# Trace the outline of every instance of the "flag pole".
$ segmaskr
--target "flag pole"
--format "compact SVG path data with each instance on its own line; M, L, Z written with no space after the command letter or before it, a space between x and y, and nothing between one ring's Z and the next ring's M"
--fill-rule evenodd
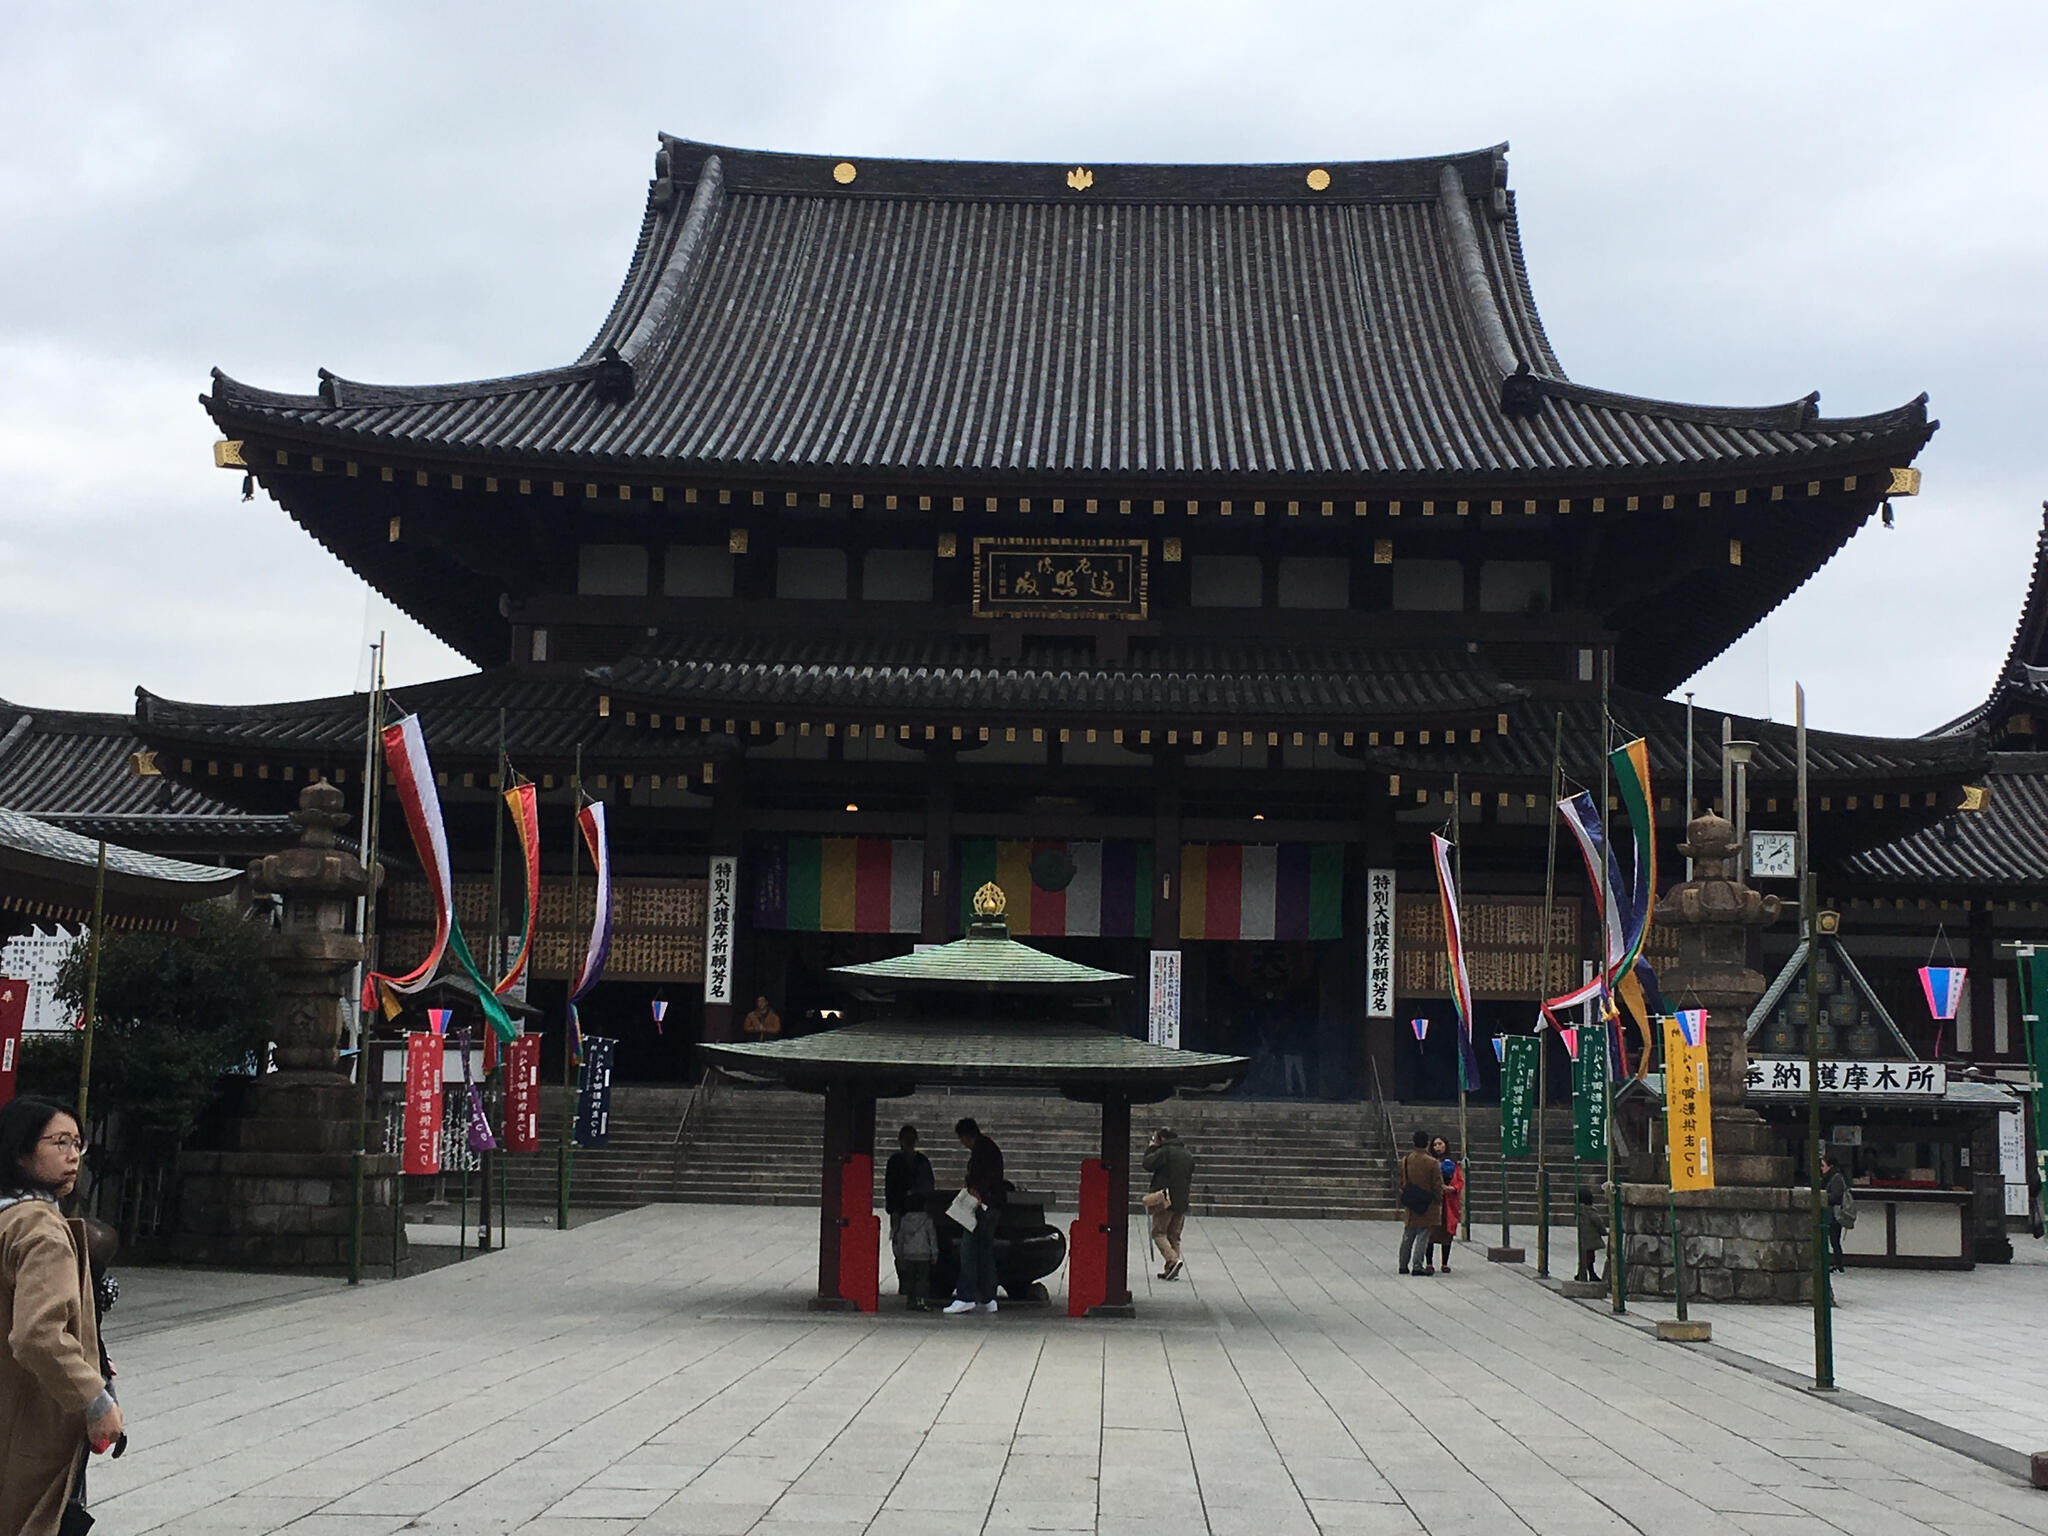
M563 1081L565 1096L558 1151L558 1185L557 1230L568 1230L570 1222L571 1181L573 1172L572 1139L576 1084L573 1045L575 1003L571 1000L565 1012L563 1051ZM575 934L580 921L580 827L578 819L582 805L582 743L575 747L575 764L571 782L572 799L570 897L571 929L568 959L568 987L572 997L576 985L578 964L575 954Z
M88 1117L90 1077L96 1027L97 995L102 950L105 886L108 848L103 837L98 844L91 925L88 937L87 973L80 1028L82 1033L75 1116L81 1140L90 1140L90 1127ZM82 1211L82 1200L75 1204Z
M1621 1231L1622 1199L1617 1175L1612 1084L1618 1067L1611 1050L1612 1036L1608 1014L1612 1006L1609 989L1615 978L1607 976L1608 956L1607 906L1610 900L1608 870L1611 863L1611 826L1609 820L1612 725L1610 711L1612 650L1603 648L1601 661L1599 795L1597 822L1600 829L1600 868L1595 881L1599 894L1598 916L1601 975L1608 977L1597 995L1601 1051L1604 1068L1603 1095L1606 1111L1606 1171L1608 1206L1608 1277L1611 1310L1618 1315L1626 1313L1625 1272L1625 1246Z
M1821 1117L1818 1084L1818 968L1820 953L1817 907L1817 879L1811 868L1808 743L1803 685L1795 682L1795 717L1797 760L1797 859L1800 887L1802 935L1806 945L1808 1152L1813 1251L1812 1296L1815 1359L1814 1388L1825 1392L1834 1389L1829 1258L1826 1227L1828 1215L1820 1169Z
M1557 805L1561 789L1561 752L1562 710L1555 713L1546 841L1546 868L1539 976L1539 1011L1551 992L1552 927L1556 877ZM1548 1107L1548 1042L1538 1028L1538 1086L1536 1116L1536 1143L1538 1202L1537 1272L1539 1279L1549 1276L1550 1202L1546 1125Z
M372 678L367 705L362 820L358 830L362 861L366 871L366 890L358 905L358 933L362 949L355 994L351 1000L356 1012L356 1074L359 1094L353 1166L348 1285L359 1285L362 1281L365 1198L365 1162L368 1152L370 1094L370 1014L361 1006L361 977L374 963L374 944L380 864L378 858L378 823L381 795L378 746L383 704L385 632L372 647ZM396 1254L399 1233L393 1230L391 1247Z
M1469 1180L1469 1139L1467 1113L1467 1093L1464 1064L1467 1039L1458 1042L1459 1124L1458 1166L1461 1174L1466 1175L1464 1197L1461 1202L1459 1231L1456 1235L1469 1243L1471 1231L1471 1192ZM1458 910L1460 935L1462 933L1462 906L1464 892L1462 870L1462 800L1460 775L1454 771L1452 784L1453 814L1451 821L1453 856L1453 882ZM1475 1021L1467 1017L1458 1025L1468 1037L1474 1032Z
M490 909L490 942L486 973L493 986L504 968L504 935L502 894L504 818L505 814L507 709L502 705L499 712L496 770L492 778L493 858ZM478 1252L491 1251L493 1230L492 1175L496 1158L492 1150L481 1153L481 1188L479 1200ZM494 1063L483 1084L483 1101L487 1106L501 1069L502 1050L492 1049ZM501 1204L496 1213L501 1230L506 1215ZM491 1026L487 1018L483 1025L488 1041ZM498 1247L503 1247L500 1229Z

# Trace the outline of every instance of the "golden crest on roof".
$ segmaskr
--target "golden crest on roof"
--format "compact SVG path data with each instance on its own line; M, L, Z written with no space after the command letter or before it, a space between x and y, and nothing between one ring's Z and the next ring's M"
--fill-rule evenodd
M973 896L973 909L976 916L985 918L1005 915L1007 905L1005 893L1000 886L991 881L982 885Z
M1092 172L1085 168L1077 167L1067 172L1066 183L1072 190L1085 191L1092 186L1094 179Z

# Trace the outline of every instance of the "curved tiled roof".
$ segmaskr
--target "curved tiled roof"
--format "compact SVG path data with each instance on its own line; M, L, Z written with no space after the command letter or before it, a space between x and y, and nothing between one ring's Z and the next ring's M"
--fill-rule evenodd
M2037 535L2029 583L2012 640L1991 691L1983 703L1929 733L1933 736L1968 735L1999 726L2014 706L2048 711L2048 503L2043 504L2042 526Z
M131 756L147 749L132 717L108 713L30 709L0 702L0 804L33 814L51 824L128 841L184 844L255 838L290 838L295 835L284 815L250 815L195 786L160 774L137 774Z
M1824 420L1811 398L1756 409L1693 406L1586 388L1564 377L1532 301L1502 147L1436 159L1323 165L1071 167L835 159L731 149L664 137L633 263L605 325L577 363L526 375L412 388L364 384L323 373L317 395L280 395L216 374L207 406L230 435L275 431L418 454L599 466L967 476L1340 477L1348 484L1502 478L1522 487L1681 470L1692 476L1816 472L1824 465L1908 461L1931 433L1923 399L1872 417Z
M1534 779L1549 777L1553 726L1562 713L1562 754L1568 773L1585 780L1598 773L1600 747L1600 705L1597 697L1530 687L1529 694L1509 707L1510 729L1507 734L1488 733L1476 747L1377 749L1367 754L1375 763L1410 773L1450 772ZM1814 784L1958 784L1984 769L1988 758L1980 738L1876 737L1808 730L1809 775ZM1733 718L1735 739L1757 743L1749 775L1752 783L1784 785L1796 779L1796 731L1792 725L1698 709L1695 714L1693 760L1696 784L1707 786L1702 799L1719 792L1722 719ZM1610 700L1616 745L1639 734L1647 741L1653 783L1660 787L1684 784L1686 705L1617 687Z
M1461 645L1372 648L1132 639L1127 662L1101 661L1090 643L1053 640L1026 641L1014 662L996 657L983 636L735 636L671 637L630 658L592 673L618 695L705 710L772 709L835 711L974 711L1041 718L1098 716L1246 719L1345 719L1489 716L1522 695Z
M2048 894L2048 754L1994 754L1993 769L1984 782L1988 794L1981 811L1954 810L1937 823L1843 859L1834 873L1847 882L2027 894L2033 900Z
M501 710L505 713L506 747L512 758L562 760L582 745L587 759L597 761L656 752L673 757L686 745L672 738L665 744L599 715L598 693L580 669L497 669L388 690L391 712L419 714L430 753L494 759L498 748ZM361 760L369 700L364 694L246 706L200 704L166 699L137 688L137 728L151 742L290 755L325 754L344 764Z
M1084 1094L1089 1090L1170 1091L1173 1086L1223 1086L1241 1077L1250 1064L1246 1058L1160 1047L1114 1032L1082 1024L1012 1025L923 1021L886 1021L851 1025L800 1037L756 1044L707 1044L699 1048L722 1069L804 1085L861 1077L929 1084L1044 1085Z

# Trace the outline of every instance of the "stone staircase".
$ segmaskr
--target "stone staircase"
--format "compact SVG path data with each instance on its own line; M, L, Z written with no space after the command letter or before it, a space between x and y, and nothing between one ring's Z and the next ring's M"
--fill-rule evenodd
M1456 1137L1455 1107L1390 1105L1383 1119L1377 1106L1193 1097L1133 1109L1133 1191L1147 1184L1138 1159L1154 1124L1172 1124L1198 1156L1192 1214L1287 1218L1398 1219L1391 1179L1396 1147L1405 1151L1414 1128ZM741 1203L810 1206L817 1202L823 1102L814 1096L720 1080L694 1106L689 1088L621 1085L614 1090L610 1146L576 1151L571 1195L578 1208L616 1208L663 1202ZM972 1115L1002 1144L1011 1180L1065 1213L1076 1206L1080 1162L1099 1150L1099 1109L1048 1095L924 1092L877 1105L877 1181L900 1124L916 1124L942 1186L958 1176L963 1157L951 1132L957 1119ZM557 1151L566 1101L563 1089L544 1089L540 1151L503 1159L514 1205L551 1207L556 1197ZM1470 1196L1477 1237L1499 1221L1498 1117L1491 1105L1468 1111ZM1570 1114L1561 1108L1550 1111L1553 1222L1570 1221ZM1534 1158L1509 1162L1509 1204L1517 1228L1535 1222L1537 1201Z
M1291 1217L1380 1217L1394 1214L1388 1151L1371 1107L1189 1098L1134 1110L1132 1156L1135 1189L1147 1183L1137 1160L1154 1124L1171 1123L1198 1156L1192 1214ZM818 1200L821 1107L813 1096L721 1083L690 1124L670 1199L808 1205ZM927 1092L878 1104L876 1142L878 1166L894 1148L898 1126L916 1124L942 1184L957 1176L963 1157L951 1131L958 1118L972 1115L1003 1147L1011 1182L1046 1196L1053 1209L1070 1212L1076 1204L1080 1162L1099 1151L1100 1110L1056 1097Z
M622 1086L614 1089L607 1147L575 1149L571 1185L572 1202L578 1207L626 1207L685 1198L673 1192L677 1159L677 1133L693 1091L686 1087ZM539 1151L530 1154L502 1155L510 1201L516 1206L552 1206L556 1202L559 1146L567 1121L568 1091L557 1086L543 1089Z

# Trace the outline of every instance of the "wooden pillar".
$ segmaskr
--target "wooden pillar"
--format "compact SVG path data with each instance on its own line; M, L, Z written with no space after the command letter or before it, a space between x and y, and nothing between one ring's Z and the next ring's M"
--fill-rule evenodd
M841 1295L839 1278L842 1238L842 1167L845 1157L854 1151L858 1118L856 1095L848 1084L832 1084L824 1094L821 1172L820 1236L818 1294L810 1304L812 1310L848 1310L852 1304ZM872 1103L870 1099L869 1132L872 1137Z
M1968 914L1968 974L1966 980L1972 1028L1972 1055L1980 1058L1994 1056L1997 1045L1995 1034L1995 982L1998 964L1993 913L1988 903L1981 903ZM1957 1044L1954 1024L1934 1026L1937 1036L1944 1039L1946 1049L1954 1050ZM2007 1044L2012 1049L2013 1043L2009 1029ZM2017 1021L2019 1011L2015 1008L2011 1017Z
M742 863L739 867L733 924L730 1002L704 1004L703 1039L707 1042L729 1042L735 1039L735 1016L753 1008L752 968L759 958L752 953L751 902L742 895L750 888L750 875ZM741 768L737 762L720 762L708 765L712 772L712 820L709 851L712 855L741 855Z
M1102 1139L1100 1156L1107 1170L1108 1188L1105 1258L1106 1282L1104 1304L1090 1309L1090 1316L1135 1316L1128 1278L1130 1214L1131 1105L1127 1098L1112 1094L1102 1102Z
M928 767L921 898L922 908L920 939L926 943L944 943L951 937L959 909L952 833L956 760L951 744L935 745L927 754Z

